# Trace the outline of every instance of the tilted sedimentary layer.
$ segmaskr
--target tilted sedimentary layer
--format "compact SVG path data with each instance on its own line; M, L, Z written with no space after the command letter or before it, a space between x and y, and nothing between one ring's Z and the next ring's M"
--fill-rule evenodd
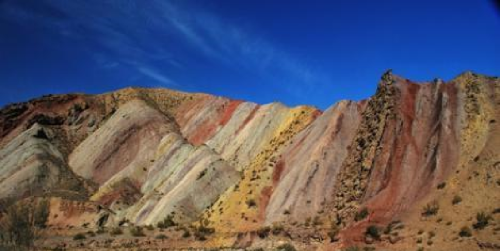
M448 208L445 202L458 194L470 196L471 207L450 210L450 215L468 214L475 215L475 210L491 211L500 197L500 153L495 150L500 144L498 129L500 97L500 79L467 72L446 83L439 79L428 83L416 83L388 72L382 76L375 95L364 101L340 101L323 112L313 107L301 106L291 108L279 103L262 105L203 94L192 94L162 89L129 88L100 95L77 94L50 96L7 106L0 112L0 213L18 200L34 196L50 197L51 214L59 214L58 219L51 219L55 226L84 224L115 226L126 221L138 225L154 225L168 217L181 224L199 222L225 233L253 232L265 226L280 224L292 229L315 228L315 234L326 235L330 228L340 229L342 243L362 241L366 227L371 224L385 225L395 220L407 220L416 227L427 226L419 221L422 207L433 200ZM487 182L476 178L486 174ZM359 217L359 211L366 211L366 215Z

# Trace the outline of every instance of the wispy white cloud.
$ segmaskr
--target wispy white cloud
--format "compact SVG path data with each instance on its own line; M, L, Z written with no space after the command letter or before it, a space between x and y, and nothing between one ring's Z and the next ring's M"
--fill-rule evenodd
M167 86L177 86L177 84L175 82L164 75L150 68L140 67L138 67L138 71L145 75L146 76L157 81L158 82Z
M225 21L220 17L199 9L191 9L187 11L181 7L165 1L157 1L156 3L161 6L160 10L163 10L163 17L176 29L179 34L183 35L185 40L195 48L208 56L221 61L227 64L245 68L246 69L258 73L271 82L282 85L281 87L287 90L294 95L300 96L311 90L315 84L321 84L328 81L327 75L314 70L305 63L285 51L281 50L275 45L256 35L244 30L237 26Z
M328 81L328 76L315 70L302 60L256 34L244 29L233 23L227 22L221 17L183 1L145 0L115 0L103 1L99 0L77 1L55 0L33 0L39 5L44 5L57 15L47 17L47 13L39 14L37 9L31 10L16 5L16 0L6 0L6 5L18 7L10 9L9 15L16 14L29 23L45 24L46 28L60 33L64 36L83 41L90 46L98 47L101 55L96 63L104 69L112 69L119 65L128 65L142 75L169 86L181 85L168 76L166 69L185 69L183 59L176 54L175 44L169 42L173 39L181 39L195 51L217 62L236 69L243 69L258 76L266 82L297 96L305 95L316 85Z

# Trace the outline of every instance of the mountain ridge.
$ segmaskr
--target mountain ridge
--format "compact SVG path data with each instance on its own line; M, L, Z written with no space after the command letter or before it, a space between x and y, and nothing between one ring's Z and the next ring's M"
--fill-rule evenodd
M465 71L447 83L439 79L429 82L417 83L388 72L383 74L373 97L358 101L340 100L324 111L305 105L291 107L275 102L264 105L198 93L193 94L166 89L126 88L98 95L78 94L46 96L26 102L8 105L0 110L0 163L14 163L0 169L0 187L17 188L16 192L0 193L1 220L9 218L6 209L34 196L48 199L50 212L47 221L50 229L71 226L75 231L85 226L93 228L113 228L124 224L142 226L155 225L167 219L185 227L213 229L216 234L203 236L209 240L174 238L173 242L148 244L152 247L273 247L274 239L294 243L301 249L333 250L351 245L367 245L382 246L391 250L404 250L415 245L420 228L439 230L443 235L428 238L440 247L454 248L458 245L451 240L459 229L440 225L448 216L438 209L439 222L428 222L434 216L422 214L421 210L436 201L449 215L474 214L473 208L485 212L495 211L494 201L500 198L500 176L494 163L500 163L500 156L495 153L498 110L500 103L500 79ZM39 170L44 175L47 161L43 158L35 166L27 162L17 162L19 156L36 159L38 152L47 152L43 145L36 144L27 150L11 142L48 142L60 160L50 176L32 180L26 170ZM457 194L482 195L480 202L463 202L469 207L447 205ZM366 234L370 227L396 227L402 220L408 226L398 228L396 235L389 231L377 237ZM484 242L494 243L496 231L492 228L474 234ZM266 226L281 229L269 240L259 234ZM57 216L73 207L73 201L80 201L84 207L66 216ZM52 186L66 180L70 176L73 183L62 185L64 191L55 191ZM62 244L48 235L48 248ZM461 238L471 250L478 248L477 243ZM10 148L24 153L12 154ZM478 165L482 167L478 171L470 168ZM68 234L58 231L55 236ZM485 184L482 175L489 177ZM499 217L491 214L494 222Z

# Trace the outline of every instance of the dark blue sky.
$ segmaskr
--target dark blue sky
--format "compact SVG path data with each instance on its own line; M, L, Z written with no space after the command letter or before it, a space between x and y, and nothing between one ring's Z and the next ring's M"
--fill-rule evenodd
M163 87L193 92L203 92L262 103L280 101L288 105L309 104L325 109L340 99L363 99L373 94L380 76L386 69L392 68L396 74L418 81L430 80L438 76L447 80L466 70L491 75L500 75L500 16L489 0L415 0L361 1L357 0L289 1L250 0L246 1L221 0L179 1L143 0L0 0L0 105L24 100L45 94L75 92L100 93L130 86Z

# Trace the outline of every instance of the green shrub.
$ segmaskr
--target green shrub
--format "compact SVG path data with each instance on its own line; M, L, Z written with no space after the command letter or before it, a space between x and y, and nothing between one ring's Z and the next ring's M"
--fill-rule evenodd
M431 231L427 234L429 234L429 238L432 238L436 236L434 235L436 235L434 231Z
M367 208L365 207L360 210L361 211L356 212L355 217L355 221L360 221L366 218L369 214L369 212Z
M462 237L471 237L472 235L471 229L469 227L465 226L461 228L459 232L459 236Z
M438 205L437 201L433 201L425 206L424 206L422 214L424 216L429 216L436 215L438 213L439 209L439 203Z
M157 239L163 240L169 238L167 236L163 234L160 234L155 237Z
M31 247L33 245L38 233L41 233L36 229L44 228L49 214L49 204L48 200L39 198L28 201L20 201L8 207L4 206L2 201L0 201L0 208L3 208L0 219L0 240L6 240L18 247Z
M489 222L492 218L491 216L486 214L487 213L481 212L476 215L476 223L473 224L474 229L484 229L489 223Z
M284 227L283 226L278 224L274 224L272 227L272 231L273 235L279 235L284 229Z
M201 241L205 241L207 236L212 234L216 231L215 230L214 228L210 228L203 225L200 226L194 229L194 235L195 239Z
M81 240L86 239L86 237L83 233L80 233L76 234L73 238L73 240Z
M338 237L337 236L339 232L339 229L335 226L333 226L328 232L328 234L327 232L329 239L330 237L330 242L334 242L338 241Z
M443 182L437 185L437 189L441 189L445 188L446 184L447 183Z
M350 246L352 247L348 247L344 249L342 250L344 251L360 251L361 249L359 247L355 246Z
M153 231L154 230L154 226L150 225L146 225L145 228L150 231Z
M157 223L157 227L162 229L169 228L175 226L177 226L177 224L174 220L174 217L171 213L164 218L164 220Z
M271 230L271 228L267 226L263 227L262 227L257 230L257 235L262 239L267 238Z
M287 244L283 244L277 247L277 250L282 251L296 251L296 249L292 244L286 243Z
M380 238L379 228L378 227L374 225L369 225L366 230L365 235L369 236L376 240L379 240Z
M460 196L456 195L455 195L452 200L452 204L454 205L459 204L462 200L462 198Z
M116 227L112 229L111 228L110 235L114 236L123 234L123 231L120 229L122 228Z
M142 227L138 226L134 226L136 227L131 227L129 230L130 234L135 237L142 237L146 236L143 231Z
M185 228L183 231L182 237L184 238L188 238L191 237L191 234L189 230Z
M106 232L106 230L104 228L100 227L99 227L95 233L98 234L102 234Z
M257 205L255 200L253 199L248 199L246 202L246 203L249 208L253 207L257 207L255 206Z
M322 222L320 217L319 216L315 216L313 219L313 223L312 221L313 226L319 226L323 224L323 222Z
M207 169L202 170L199 174L198 173L197 180L198 180L205 176L207 172Z

